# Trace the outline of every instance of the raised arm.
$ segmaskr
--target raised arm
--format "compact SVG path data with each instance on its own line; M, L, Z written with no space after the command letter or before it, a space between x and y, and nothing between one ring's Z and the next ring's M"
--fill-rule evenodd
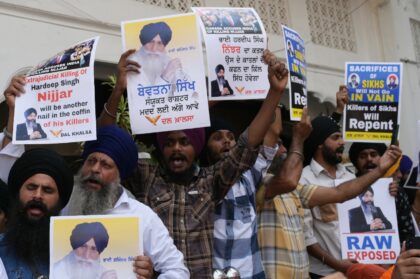
M276 195L292 191L295 189L300 179L303 166L303 147L305 139L308 137L312 130L310 118L307 114L307 109L304 108L301 121L293 126L293 135L291 144L289 150L288 155L279 172L271 179L266 188L265 198L272 198Z
M345 106L349 101L348 93L346 85L341 85L339 86L339 90L340 91L336 92L336 109L331 115L332 118L338 123L341 121L342 115L344 111Z
M282 125L281 110L279 106L277 106L274 113L272 122L269 128L264 137L263 144L264 146L271 147L275 147L278 142L279 137L282 131Z
M16 76L12 78L12 79L9 85L4 92L5 99L8 106L9 113L8 114L8 120L6 128L6 132L10 135L5 135L1 144L1 149L3 149L6 145L10 143L12 139L9 136L13 134L15 103L16 97L18 97L25 92L24 87L26 83L25 80L25 76Z
M334 258L330 253L322 248L319 243L316 243L309 246L307 246L307 250L310 255L316 258L324 264L325 264L340 272L346 273L348 269L352 264L356 263L358 262L350 259L344 259L342 260Z
M135 49L130 49L123 53L121 56L117 66L117 79L116 84L108 100L105 104L101 114L98 119L97 122L98 127L106 126L115 124L116 120L116 116L118 111L118 105L121 98L127 86L127 73L139 74L141 66L136 62L128 59L128 57L136 51Z
M288 71L286 68L285 64L280 62L273 53L266 49L263 54L263 58L266 64L268 64L268 77L270 84L270 88L266 97L259 111L249 126L248 135L248 144L252 147L256 147L261 144L268 129L275 109L280 100L288 81Z
M337 187L329 188L323 187L319 187L314 193L311 198L309 202L309 206L312 207L326 204L331 203L341 203L355 197L359 194L363 192L366 188L372 184L378 179L382 177L391 166L395 163L402 153L400 149L396 145L391 145L381 158L379 163L377 167L371 171L355 179L346 182L341 184Z

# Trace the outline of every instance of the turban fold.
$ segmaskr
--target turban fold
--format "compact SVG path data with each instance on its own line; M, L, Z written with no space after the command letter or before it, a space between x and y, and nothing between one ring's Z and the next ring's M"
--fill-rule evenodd
M332 134L340 131L340 126L335 120L328 116L319 116L312 120L311 125L312 123L312 131L308 138L305 140L304 149L305 165L309 164L318 146L324 143L325 140Z
M216 66L215 70L216 74L219 73L220 69L221 70L225 71L225 69L223 65L220 64Z
M86 142L82 156L85 161L89 155L95 152L103 153L109 156L114 162L116 164L119 171L120 177L123 180L130 176L136 167L138 159L138 152L136 144L130 135L122 129L114 125L111 125L102 127L97 130L97 140Z
M7 186L0 178L0 210L4 212L4 213L6 216L8 212L9 200L9 195Z
M97 251L100 253L107 247L109 240L109 236L106 229L102 223L98 222L93 222L91 223L83 223L79 224L74 228L70 237L70 242L73 250L79 248L91 239L93 239L95 243Z
M353 142L349 150L349 156L350 160L354 166L356 166L358 155L364 150L369 149L373 149L377 151L380 156L382 156L385 152L387 148L385 144L381 143L367 143L355 142L354 144Z
M191 144L193 145L195 152L195 156L198 157L202 150L204 146L205 142L205 132L204 128L197 128L193 129L177 130L180 132L184 132L189 139ZM161 132L156 134L159 147L159 148L162 152L166 141L169 134L176 131L168 131L164 132Z
M156 23L151 23L144 26L140 32L139 38L142 45L149 43L152 39L158 35L160 36L162 42L165 46L168 44L172 37L172 32L169 26L164 22L158 22Z
M11 169L8 178L9 191L13 196L17 196L24 182L35 174L45 174L51 177L55 182L57 186L62 206L66 205L70 197L73 186L73 175L71 169L62 157L54 151L40 148L36 148L25 152L14 164Z
M31 108L27 109L24 113L25 118L29 116L30 114L35 113L37 116L37 112L34 108Z

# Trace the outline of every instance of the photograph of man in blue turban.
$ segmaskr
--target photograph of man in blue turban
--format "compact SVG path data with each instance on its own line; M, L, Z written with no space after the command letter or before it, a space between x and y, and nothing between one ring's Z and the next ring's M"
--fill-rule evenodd
M137 83L145 86L167 84L175 84L178 79L184 80L188 80L188 75L182 70L182 64L179 58L172 58L167 54L167 50L166 48L170 42L173 34L172 30L168 24L164 22L155 22L143 26L139 34L139 38L141 46L129 59L137 62L141 65L140 78Z
M94 279L99 278L103 279L112 278L117 278L117 274L115 270L108 270L99 263L101 263L100 256L108 245L109 241L109 235L104 225L99 222L83 223L77 224L73 230L70 237L70 243L73 250L62 259L54 264L52 278L61 278L65 279L80 278L88 278Z

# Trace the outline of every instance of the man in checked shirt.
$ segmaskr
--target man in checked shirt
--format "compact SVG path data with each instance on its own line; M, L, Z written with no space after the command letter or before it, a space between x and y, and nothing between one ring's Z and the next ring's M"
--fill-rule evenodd
M201 168L195 163L204 144L204 129L197 129L183 130L159 133L157 137L163 160L159 166L154 165L147 161L140 160L135 174L127 181L126 186L134 194L136 198L148 205L158 214L168 229L178 249L183 253L192 278L212 278L213 220L214 204L222 199L233 184L238 180L242 173L251 167L255 162L261 143L273 117L274 112L288 81L288 72L284 64L279 61L272 53L266 50L263 55L263 59L268 65L268 77L270 84L270 89L258 113L248 128L241 134L235 147L230 150L228 155L212 166L205 168ZM103 111L99 120L99 125L105 125L114 124L119 100L125 89L127 75L134 75L140 73L140 65L126 58L135 51L130 50L122 54L118 66L118 77L117 84L107 103L107 110Z

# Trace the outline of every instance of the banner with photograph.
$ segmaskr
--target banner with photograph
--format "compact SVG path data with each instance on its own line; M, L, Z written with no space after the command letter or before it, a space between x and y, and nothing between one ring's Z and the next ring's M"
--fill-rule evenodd
M355 198L337 205L339 220L342 255L342 259L353 259L365 264L391 264L395 262L400 252L400 246L397 220L395 204L395 198L390 195L388 189L393 178L382 178L370 186L366 191ZM340 185L343 181L336 180L336 185Z
M130 278L135 279L136 276L133 271L133 264L135 256L142 255L143 250L140 232L140 220L138 216L116 215L97 215L95 216L71 216L51 217L50 228L50 279L57 279L84 278Z
M96 139L95 89L94 84L94 61L97 43L99 38L95 37L78 43L71 47L58 53L52 57L45 60L29 71L26 77L25 93L16 99L14 119L13 144L52 144L92 140Z
M287 58L287 63L290 75L289 82L289 89L290 119L293 121L300 121L303 110L303 108L307 106L307 87L306 68L305 49L304 42L300 35L295 31L283 25L282 26L285 49L285 53Z
M345 77L349 96L349 103L347 104L344 112L343 129L344 140L352 142L378 142L389 143L392 137L392 132L395 125L399 124L399 119L403 77L402 74L403 69L401 63L366 63L348 62L346 65Z
M222 8L192 7L199 19L206 47L208 71L209 100L265 99L269 88L267 65L263 64L262 54L267 44L267 36L262 22L258 15L253 8Z
M136 61L141 65L140 74L129 73L127 77L127 87L131 126L133 133L139 134L204 127L210 125L207 96L206 95L205 76L203 55L198 25L194 13L180 15L122 22L121 28L124 51L131 49L138 49L129 59Z

